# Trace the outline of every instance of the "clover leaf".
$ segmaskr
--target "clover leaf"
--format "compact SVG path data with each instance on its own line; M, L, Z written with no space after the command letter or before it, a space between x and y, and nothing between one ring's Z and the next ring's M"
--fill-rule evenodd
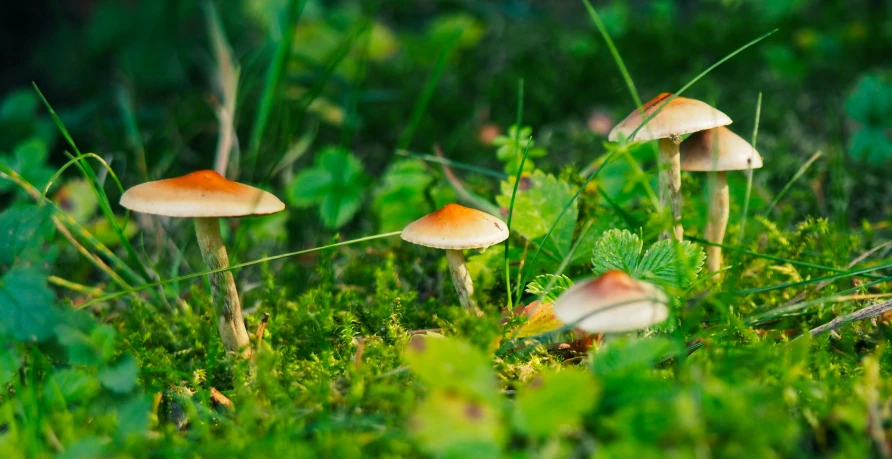
M331 229L339 228L348 222L358 211L362 202L367 182L361 162L350 152L340 147L329 147L321 151L317 156L313 167L303 171L296 177L289 188L288 195L293 205L303 208L318 205L320 216L325 226Z

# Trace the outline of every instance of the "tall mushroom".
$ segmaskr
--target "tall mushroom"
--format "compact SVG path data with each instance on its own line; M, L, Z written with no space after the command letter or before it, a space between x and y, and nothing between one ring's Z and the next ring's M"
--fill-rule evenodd
M674 223L673 235L676 240L683 241L683 229L681 221L682 211L679 145L682 135L726 125L733 122L727 115L703 102L693 99L677 97L667 105L636 134L634 140L639 141L659 140L660 166L660 204L663 209L669 202ZM613 128L608 137L610 141L617 141L620 135L627 137L649 116L673 94L663 93L648 102L640 109L635 111Z
M572 324L588 333L607 333L631 331L644 328L663 321L668 317L667 298L664 292L652 284L634 279L624 272L613 270L604 273L596 278L586 280L575 284L560 295L554 303L554 314L563 323Z
M714 129L698 132L687 138L680 146L681 156L681 170L715 172L715 186L711 194L708 220L705 231L706 240L720 245L723 240L729 217L729 191L727 182L726 171L755 169L763 167L762 158L752 145L725 127L719 127ZM713 273L721 269L722 261L721 246L711 245L706 248L708 270Z
M227 180L215 171L202 170L181 177L144 183L129 189L121 196L120 205L133 211L169 217L194 218L198 243L206 265L211 270L228 267L230 262L220 233L219 218L272 214L284 210L284 204L272 194L250 186ZM233 276L229 270L209 274L213 300L218 312L218 327L226 352L239 353L244 357L250 356L249 338L243 320L240 302Z
M413 222L404 228L401 234L403 240L416 244L445 250L452 279L462 306L478 315L482 315L473 298L474 293L472 279L467 269L463 249L482 249L504 241L509 235L507 225L501 220L486 213L455 204L448 204L442 208Z

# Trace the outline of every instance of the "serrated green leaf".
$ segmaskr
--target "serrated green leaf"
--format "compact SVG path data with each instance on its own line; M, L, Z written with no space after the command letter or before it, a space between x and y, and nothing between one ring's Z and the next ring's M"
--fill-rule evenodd
M495 384L495 376L489 359L481 352L465 341L454 338L441 338L416 335L410 342L404 354L404 359L413 372L429 387L436 390L449 391L479 400L484 400L495 403L499 397Z
M477 458L499 458L506 435L500 419L499 410L488 404L464 397L457 393L436 389L418 406L410 422L412 436L424 449L435 457L450 458L472 457Z
M115 364L104 367L98 372L98 377L104 387L116 393L128 393L136 387L139 370L137 363L134 357L128 354Z
M574 284L571 279L564 275L556 276L552 274L544 274L537 277L527 284L526 289L527 293L533 294L541 297L542 303L551 303L555 301L558 296Z
M605 232L595 245L592 259L593 271L597 276L611 270L621 270L633 276L637 270L640 254L643 247L643 241L636 235L627 230L614 229Z
M519 188L515 199L511 230L534 242L541 240L558 217L566 204L573 195L569 185L542 171L537 170L528 176L522 178L523 182ZM574 201L555 228L545 246L548 251L545 255L549 255L559 263L571 248L576 221L578 216L577 203ZM501 182L501 195L495 199L501 208L509 208L515 179Z
M574 368L568 368L561 371L547 370L538 375L524 387L518 391L513 421L517 428L533 436L546 437L557 434L563 430L579 428L583 414L593 409L598 395L598 388L593 377L589 372Z
M38 270L31 268L19 266L15 266L0 277L0 328L2 332L18 341L43 341L53 335L55 325L58 320L58 313L53 304L56 295L47 287L45 276Z
M705 253L702 247L685 240L679 244L670 240L663 240L652 245L644 254L636 271L636 277L647 280L679 287L685 287L694 281L701 270L705 260Z

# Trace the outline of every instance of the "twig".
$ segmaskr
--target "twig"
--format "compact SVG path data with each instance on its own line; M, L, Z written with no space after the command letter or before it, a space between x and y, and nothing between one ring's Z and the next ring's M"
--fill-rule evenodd
M431 329L425 329L413 330L407 331L407 334L411 336L432 333L440 333L442 332L442 328L435 328Z
M256 333L257 343L257 349L259 350L261 346L264 332L269 320L270 314L266 312L261 320Z
M892 300L891 300L866 307L847 315L835 319L825 324L810 330L809 334L814 337L826 332L836 330L849 323L856 321L874 317L892 309Z
M210 390L212 403L214 403L224 407L225 408L230 409L234 407L233 403L230 399L213 387L211 387Z
M356 351L353 358L353 363L355 371L359 371L361 367L365 344L365 339L360 336L359 337L355 337L353 341L356 346Z

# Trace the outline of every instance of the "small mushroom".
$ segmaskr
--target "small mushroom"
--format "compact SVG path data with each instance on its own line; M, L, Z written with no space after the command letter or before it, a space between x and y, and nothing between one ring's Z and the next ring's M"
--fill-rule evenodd
M442 208L413 222L404 228L401 234L403 240L416 244L445 250L452 279L462 306L478 315L482 315L473 298L474 291L471 277L467 269L463 249L482 249L504 241L509 235L507 225L501 220L486 213L455 204L448 204Z
M723 240L729 217L729 194L726 171L755 169L763 167L762 158L752 145L725 127L718 128L697 132L686 139L680 146L681 156L681 170L715 172L715 186L712 191L707 224L705 230L706 240L720 245ZM706 248L708 270L714 273L721 269L722 261L721 246L711 245Z
M207 267L212 270L229 267L228 256L220 233L219 218L272 214L284 210L284 204L274 195L259 189L228 180L215 171L202 170L177 178L148 182L129 189L121 196L120 205L133 211L169 217L194 218L198 243ZM244 357L250 356L249 338L243 320L240 302L233 276L229 270L209 274L213 300L218 312L218 326L226 352L240 353Z
M673 235L676 240L683 241L682 211L679 145L682 135L726 125L733 122L727 115L703 102L693 99L677 97L667 105L636 134L634 140L639 141L659 140L660 166L660 202L663 209L669 202L674 222ZM620 134L627 137L649 116L673 94L663 93L648 102L639 110L635 111L613 128L608 137L610 141L617 141Z
M598 277L586 280L575 284L560 295L554 303L554 314L564 324L573 324L587 333L613 333L630 331L645 328L663 321L668 317L667 296L658 288L652 284L634 279L624 272L613 270L604 273Z

